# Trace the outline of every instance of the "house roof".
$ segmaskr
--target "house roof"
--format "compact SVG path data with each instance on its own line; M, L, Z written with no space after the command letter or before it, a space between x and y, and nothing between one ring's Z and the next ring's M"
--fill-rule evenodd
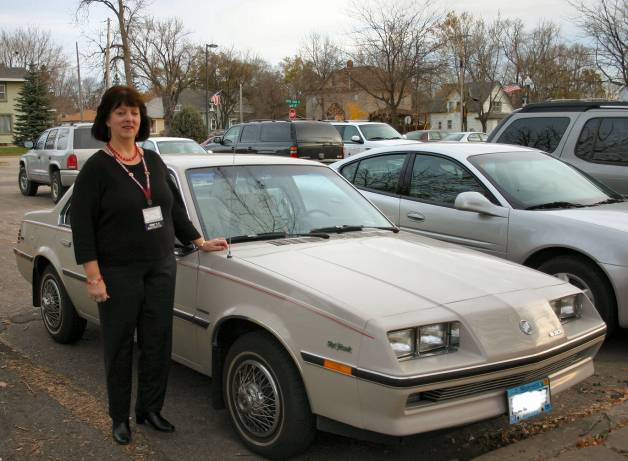
M5 81L24 81L27 71L25 68L9 68L3 65L0 65L0 80Z
M91 109L83 110L83 119L81 120L80 112L73 113L71 114L67 114L61 117L60 122L78 122L82 121L87 122L94 122L96 115L96 111Z

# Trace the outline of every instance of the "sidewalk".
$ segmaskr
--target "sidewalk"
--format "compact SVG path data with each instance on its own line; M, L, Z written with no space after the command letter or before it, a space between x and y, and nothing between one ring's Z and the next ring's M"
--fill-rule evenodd
M624 402L606 411L592 415L527 439L512 444L475 458L473 461L546 461L550 460L569 461L628 461L628 400Z

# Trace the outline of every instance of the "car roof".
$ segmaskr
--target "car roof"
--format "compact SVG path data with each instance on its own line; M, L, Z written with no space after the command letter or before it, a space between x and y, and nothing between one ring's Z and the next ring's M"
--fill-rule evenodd
M346 125L353 124L361 124L359 125L367 124L365 125L372 124L388 124L384 122L367 121L363 120L344 120L342 121L330 120L329 123L334 124L348 124Z
M519 113L552 112L582 112L593 109L628 109L628 102L616 101L596 101L576 100L568 101L553 101L538 103L531 103L519 109Z
M178 169L183 169L221 166L262 165L304 165L325 166L319 162L288 157L266 155L226 154L182 154L182 155L164 156L162 158L165 163Z
M149 141L193 141L193 140L189 138L179 137L150 137L146 139Z

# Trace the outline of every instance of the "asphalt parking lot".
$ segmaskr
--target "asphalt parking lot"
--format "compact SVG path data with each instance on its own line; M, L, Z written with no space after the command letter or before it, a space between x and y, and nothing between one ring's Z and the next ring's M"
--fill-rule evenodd
M211 379L177 364L173 365L163 414L177 426L175 434L160 434L132 424L134 442L127 447L119 447L111 440L109 420L106 411L106 398L99 329L91 324L80 342L70 346L56 344L46 335L37 310L31 306L31 288L17 271L12 250L23 214L29 211L52 207L49 188L43 186L35 197L22 197L17 186L17 157L0 157L0 277L0 460L53 459L210 459L257 459L241 445L230 425L226 412L213 410L210 401ZM419 453L427 460L467 460L540 432L547 432L569 422L609 408L627 399L628 386L628 331L620 330L617 335L606 343L596 360L597 373L581 384L559 395L554 401L554 411L545 418L533 420L521 425L510 426L505 417L456 429L409 437L395 445L384 445L320 433L310 450L298 459L348 460L415 459Z

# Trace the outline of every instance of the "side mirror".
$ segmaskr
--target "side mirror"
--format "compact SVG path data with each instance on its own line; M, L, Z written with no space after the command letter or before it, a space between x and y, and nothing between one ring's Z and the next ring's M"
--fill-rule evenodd
M24 143L24 147L26 147L28 149L32 149L34 145L32 141L25 141Z
M218 144L222 144L223 140L223 137L221 136L217 136L213 138L212 142Z
M358 135L354 135L351 137L351 141L353 142L362 144L364 141Z
M403 134L401 135L402 139L407 139L407 138L406 134Z
M478 192L462 192L456 197L454 205L456 209L475 212L491 216L502 217L508 217L509 213L507 208L495 205L489 201L486 197Z

